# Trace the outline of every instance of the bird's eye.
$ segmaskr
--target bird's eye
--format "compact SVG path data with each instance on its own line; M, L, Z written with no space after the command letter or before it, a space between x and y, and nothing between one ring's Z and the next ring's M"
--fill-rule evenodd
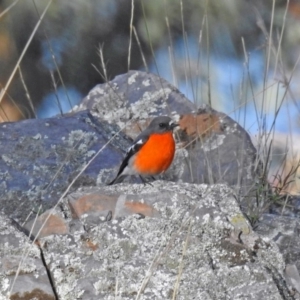
M163 123L159 123L159 127L162 128L166 127L165 126L165 124Z

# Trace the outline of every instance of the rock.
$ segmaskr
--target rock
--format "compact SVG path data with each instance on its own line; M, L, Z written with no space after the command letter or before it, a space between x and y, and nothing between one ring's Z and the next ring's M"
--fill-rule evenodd
M295 295L297 292L297 299L300 299L300 277L299 272L296 266L296 265L287 264L285 270L285 276L286 280L289 285L295 291Z
M34 219L29 221L25 224L24 228L29 236L33 239L54 234L65 234L69 232L69 229L67 223L66 223L62 213L58 213L54 214L51 209L45 212L38 217Z
M54 206L62 194L74 178L102 146L103 150L72 186L73 190L79 186L93 186L98 181L107 179L106 169L110 169L113 162L122 158L121 148L129 146L131 142L121 133L108 143L115 128L105 122L98 123L86 110L69 116L0 124L0 164L1 174L0 193L1 209L9 216L21 222L25 220L30 215L32 216ZM99 172L102 176L98 178Z
M169 83L155 75L131 70L128 74L118 76L111 82L95 87L72 114L62 117L57 117L41 120L29 120L13 123L0 124L0 164L1 172L0 195L2 210L11 217L22 223L30 215L33 220L34 215L54 206L72 181L86 165L96 152L103 147L102 151L71 187L73 191L79 186L91 186L108 182L114 177L125 153L132 141L155 115L170 114L180 123L180 130L176 134L178 147L173 165L163 178L170 181L214 184L215 183L226 183L233 187L243 208L247 213L256 210L251 205L256 203L257 186L262 175L257 160L256 151L247 132L230 118L207 107L192 112L194 105ZM122 128L127 124L123 134L115 124ZM81 109L90 109L91 113Z
M232 191L224 185L211 186L180 183L175 184L156 181L152 186L119 184L115 186L86 189L82 189L64 199L62 205L56 208L56 213L62 208L66 216L70 229L68 234L43 237L40 242L45 259L53 276L53 280L59 299L114 299L116 295L124 299L138 298L143 299L168 299L175 293L178 299L225 299L230 295L230 299L292 299L283 279L285 263L275 243L266 241L254 232L240 210ZM110 218L103 219L109 210Z
M38 238L40 244L33 245L19 232L15 233L9 220L1 214L0 231L1 295L7 295L10 288L10 275L15 274L17 264L24 257L20 247L29 247L28 261L18 276L13 292L16 298L59 299L114 299L119 296L123 299L167 299L176 294L178 299L224 299L228 297L254 299L296 299L298 295L299 262L296 241L293 247L284 247L285 243L278 243L283 252L287 265L279 251L272 232L272 222L259 234L254 232L240 210L253 212L257 218L266 198L262 194L269 189L261 184L262 170L250 138L246 131L229 117L205 106L193 112L194 105L168 83L153 74L132 71L93 89L76 111L66 116L42 120L28 120L16 123L7 123L0 125L1 210L20 223L26 220L25 227L16 226L28 235L31 231L31 239ZM115 186L104 186L114 175L121 162L124 152L153 116L167 113L180 123L180 130L176 132L177 146L176 156L173 165L162 177L172 182L154 181L153 186L119 184ZM288 242L297 235L297 231L290 229L291 233ZM213 185L222 182L230 185L233 190L224 185ZM32 284L34 276L39 276L36 285ZM260 199L260 207L255 207L256 199ZM100 154L89 164L100 148ZM81 109L92 109L90 113ZM68 197L61 197L69 192Z
M0 299L46 299L44 300L56 299L54 292L48 277L47 271L44 265L39 248L29 240L27 236L17 230L11 223L11 222L4 214L0 213L0 295Z
M98 85L90 91L79 106L74 108L73 111L79 111L88 109L97 118L107 122L116 124L122 129L126 126L125 133L133 138L146 126L145 121L159 115L171 115L179 117L179 115L192 112L197 107L180 93L178 89L162 78L154 74L138 71L129 71L128 73L117 76L111 81L107 83ZM137 122L142 127L137 126Z
M240 203L244 212L251 213L257 210L256 203L256 197L265 190L262 191L262 168L257 155L256 150L252 143L251 139L247 132L237 123L228 116L218 112L206 106L204 106L195 113L182 115L179 122L180 126L178 133L178 137L181 144L181 148L177 152L172 168L168 174L168 179L176 181L213 184L220 183L225 183L234 189ZM260 197L260 206L263 207L266 197Z
M96 86L75 110L76 112L88 108L95 117L117 125L129 136L133 139L143 130L147 127L152 117L159 115L171 115L175 120L179 121L180 129L176 134L178 147L173 165L163 178L172 181L213 184L220 183L226 183L235 189L244 212L256 212L257 207L253 207L257 194L257 186L261 185L262 169L257 157L255 148L248 133L237 123L228 116L205 106L197 110L195 105L185 97L172 85L156 75L139 71L129 71L128 73L120 75L110 82ZM113 165L115 170L111 177L116 173L121 161L115 161ZM124 153L128 149L123 149ZM262 208L265 203L261 203Z
M267 214L263 214L258 223L256 229L257 232L262 236L277 244L282 254L287 265L285 272L285 276L288 283L300 294L300 278L299 274L300 266L300 242L299 238L300 226L300 221L294 217L290 217Z

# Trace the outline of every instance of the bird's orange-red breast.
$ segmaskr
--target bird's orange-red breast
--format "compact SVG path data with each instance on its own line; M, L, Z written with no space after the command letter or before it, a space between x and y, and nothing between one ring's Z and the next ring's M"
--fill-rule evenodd
M128 175L151 176L160 174L166 171L172 163L175 152L175 142L173 136L173 130L178 124L174 123L171 118L165 116L161 116L153 119L149 125L136 139L133 144L128 150L116 177L109 185L120 182Z
M172 132L168 130L168 132L161 134L151 134L147 142L137 153L134 161L133 166L137 172L143 174L156 175L161 173L167 170L171 164L173 160L175 151L175 143Z

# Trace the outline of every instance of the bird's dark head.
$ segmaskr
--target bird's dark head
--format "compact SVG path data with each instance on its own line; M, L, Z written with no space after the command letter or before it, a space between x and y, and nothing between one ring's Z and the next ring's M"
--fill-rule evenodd
M155 117L151 122L148 128L152 131L158 133L163 133L169 131L173 131L173 129L177 126L179 126L179 124L175 123L170 117L166 116L158 116L160 117Z

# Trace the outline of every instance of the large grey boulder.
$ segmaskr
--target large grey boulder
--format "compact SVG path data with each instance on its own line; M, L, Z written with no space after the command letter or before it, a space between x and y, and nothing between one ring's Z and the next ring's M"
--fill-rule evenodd
M47 209L53 207L71 182L99 149L103 148L100 154L76 182L72 187L74 189L80 186L89 186L96 185L98 174L109 168L114 161L123 157L120 148L130 146L129 139L121 133L114 139L108 143L112 132L116 127L105 122L98 122L87 110L78 113L63 117L57 117L46 119L34 119L11 123L0 123L0 202L2 211L19 222L23 222L29 216L33 217Z
M299 296L300 294L300 276L299 272L300 268L300 241L299 237L300 231L300 222L298 218L268 214L263 214L260 219L256 227L256 231L265 238L267 238L277 244L279 249L282 254L286 264L285 275L286 273L287 282L291 284Z
M156 75L137 71L131 71L126 74L121 75L109 82L95 87L76 109L68 115L41 120L32 119L14 123L0 124L0 196L1 210L19 222L26 220L28 216L32 219L38 214L55 205L63 192L100 148L102 151L72 186L71 191L80 186L91 186L108 182L113 178L131 141L140 133L154 116L168 114L180 123L180 130L176 133L177 145L176 156L173 165L163 178L170 181L213 184L218 183L226 183L234 189L245 212L256 210L256 200L253 195L260 197L257 187L260 183L261 173L255 149L247 132L229 117L207 107L192 111L196 107L171 84Z
M8 218L2 213L0 213L0 300L11 299L40 299L55 300L56 296L51 285L51 281L49 277L39 248L29 240L27 236L18 230L16 228Z
M298 251L294 251L296 247L284 247L285 243L278 243L275 232L281 231L282 225L272 221L260 228L261 236L254 232L242 212L253 212L257 218L266 206L264 193L269 190L261 184L261 168L255 149L247 132L229 117L208 107L197 109L177 89L156 75L134 71L117 77L111 82L95 87L83 101L82 104L66 117L55 117L46 120L28 120L20 122L0 124L0 188L1 210L18 222L11 222L4 215L0 215L4 235L0 235L0 243L5 251L0 256L2 294L5 298L11 287L16 261L22 261L23 255L19 250L23 244L29 247L30 266L26 270L28 277L18 276L13 292L16 297L36 295L37 299L46 299L45 294L59 299L167 299L177 295L177 299L299 299L297 278L299 278ZM132 141L154 116L167 113L180 123L179 131L175 133L177 142L176 157L169 171L161 177L169 181L157 181L146 187L143 184L122 184L110 187L104 186L115 174L125 151ZM26 284L37 275L46 284L42 290L38 279L38 292L42 291L42 298L35 294L35 284ZM31 232L31 239L39 238L35 246L16 230L19 229L27 234ZM282 241L290 241L297 236L297 229L286 239L286 232ZM93 157L93 163L77 178L77 176ZM16 244L16 259L8 254ZM60 200L61 196L66 190L72 193ZM233 189L215 183L225 183ZM17 224L14 235L12 224ZM17 240L7 239L16 236ZM97 157L93 156L101 149Z
M99 119L116 124L121 128L128 126L130 130L125 130L127 134L131 135L132 129L134 134L137 129L132 128L131 121L141 121L159 115L177 116L189 113L196 109L196 105L188 99L174 86L164 79L154 74L140 71L134 71L132 70L127 73L117 76L112 80L106 83L95 86L76 108L73 109L75 112L88 109L93 115Z
M45 259L53 278L56 291L60 299L170 299L176 294L176 299L293 299L283 277L285 264L276 244L262 238L254 232L242 213L231 189L223 185L212 186L202 185L167 183L158 180L151 186L122 184L115 186L102 188L84 189L68 196L54 214L61 214L62 209L70 233L59 235L52 235L40 238L40 242ZM114 203L114 208L108 209L103 204L103 196ZM76 200L85 210L85 214L78 214L79 209Z
M169 115L179 122L180 130L175 134L178 145L173 165L165 174L164 179L182 182L215 184L220 183L225 183L233 187L244 210L249 214L257 216L260 209L265 206L263 195L268 192L268 187L263 177L263 171L251 139L245 129L227 115L216 111L207 106L198 107L188 99L174 86L159 76L149 73L138 71L129 71L128 73L117 76L110 82L98 85L84 98L82 102L74 111L89 109L94 118L118 125L124 133L134 139L148 125L151 118L158 115ZM116 161L110 166L115 168L111 178L115 175L121 161ZM257 207L256 197L260 197L260 207ZM127 149L123 148L124 154Z

